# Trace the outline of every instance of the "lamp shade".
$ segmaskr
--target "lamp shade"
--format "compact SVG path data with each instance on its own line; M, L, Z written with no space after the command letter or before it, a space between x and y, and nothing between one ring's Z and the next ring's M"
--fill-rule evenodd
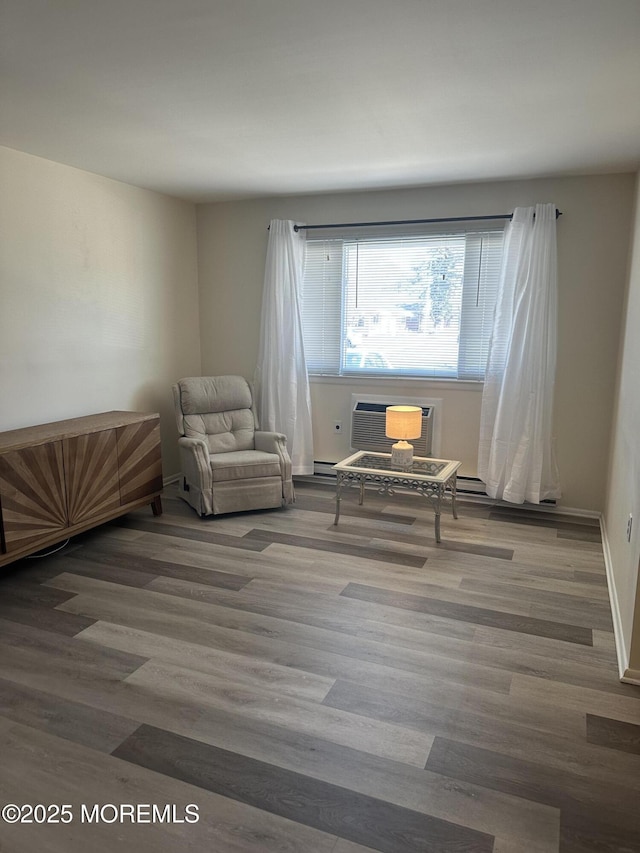
M386 407L386 416L385 433L388 438L406 440L420 438L422 429L422 407L413 406L398 405Z

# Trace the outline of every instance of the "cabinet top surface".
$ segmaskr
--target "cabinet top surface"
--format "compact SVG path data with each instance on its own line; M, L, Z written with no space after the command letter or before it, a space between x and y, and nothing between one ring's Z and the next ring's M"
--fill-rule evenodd
M147 420L159 419L159 415L155 413L124 411L110 411L48 423L0 432L0 453L19 449L36 444L41 444L51 441L71 438L88 433L121 427Z

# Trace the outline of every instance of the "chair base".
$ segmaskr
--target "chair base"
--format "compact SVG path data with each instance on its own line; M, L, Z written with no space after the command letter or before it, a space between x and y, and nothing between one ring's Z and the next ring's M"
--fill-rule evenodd
M283 496L283 484L281 477L266 477L241 481L232 481L215 484L213 490L207 493L200 490L196 484L188 483L182 475L179 480L178 495L202 516L219 515L228 513L281 507L287 503L293 503Z

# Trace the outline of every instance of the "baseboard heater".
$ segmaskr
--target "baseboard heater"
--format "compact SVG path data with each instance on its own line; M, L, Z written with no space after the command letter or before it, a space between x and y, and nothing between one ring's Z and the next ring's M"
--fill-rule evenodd
M459 494L489 498L486 491L486 484L478 478L458 475L457 480L457 492ZM498 501L501 505L516 508L522 506L529 509L533 506L547 505L552 507L556 506L556 499L547 499L541 501L539 505L526 503L522 505L514 504L510 504L502 501Z

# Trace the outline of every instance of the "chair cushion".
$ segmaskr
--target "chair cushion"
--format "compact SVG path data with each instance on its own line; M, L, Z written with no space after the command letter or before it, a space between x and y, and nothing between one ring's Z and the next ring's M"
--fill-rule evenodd
M213 377L192 377L183 379L178 382L181 409L184 415L188 415L221 412L242 409L252 409L252 394L248 382L241 376L228 375Z
M207 444L209 452L213 454L220 453L249 450L254 448L254 414L249 408L229 411L212 413L185 415L183 419L184 431L185 436L189 438L198 438L204 440Z
M210 461L214 483L218 482L276 476L281 477L280 459L278 455L262 451L252 450L230 451L210 454Z

